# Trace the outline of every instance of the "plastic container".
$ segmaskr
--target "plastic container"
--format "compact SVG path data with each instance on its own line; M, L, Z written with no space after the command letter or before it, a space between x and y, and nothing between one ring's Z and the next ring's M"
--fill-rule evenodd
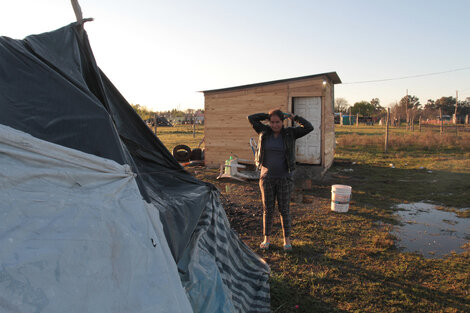
M347 185L332 185L332 189L331 208L332 211L337 212L344 213L348 211L349 207L349 203L351 195L352 187Z

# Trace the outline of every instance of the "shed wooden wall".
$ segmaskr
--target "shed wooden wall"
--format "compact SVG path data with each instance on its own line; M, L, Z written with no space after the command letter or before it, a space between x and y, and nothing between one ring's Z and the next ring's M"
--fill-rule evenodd
M249 87L240 89L221 91L213 91L205 92L205 160L206 166L217 167L232 155L244 159L254 160L254 156L249 144L250 137L257 141L258 136L247 120L247 116L254 113L267 112L274 108L279 108L283 111L291 111L292 103L292 97L305 97L322 96L323 116L329 115L323 122L323 134L331 134L321 141L326 143L323 154L331 154L331 144L334 144L334 122L333 109L331 104L332 84L324 76L308 79L288 82L276 83L268 85ZM325 79L327 80L326 86L322 86Z

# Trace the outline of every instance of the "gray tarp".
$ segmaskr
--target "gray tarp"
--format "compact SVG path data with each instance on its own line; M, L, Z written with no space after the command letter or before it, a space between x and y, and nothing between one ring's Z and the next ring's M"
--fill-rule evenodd
M0 124L0 312L127 312L192 312L191 306L180 281L176 266L163 233L157 210L143 200L129 166L40 140Z

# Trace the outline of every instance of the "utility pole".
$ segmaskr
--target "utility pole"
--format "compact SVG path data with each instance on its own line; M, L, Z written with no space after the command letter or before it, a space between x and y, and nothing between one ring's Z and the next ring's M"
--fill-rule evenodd
M458 90L456 90L456 102L455 106L454 119L454 124L457 124L457 117L458 101Z

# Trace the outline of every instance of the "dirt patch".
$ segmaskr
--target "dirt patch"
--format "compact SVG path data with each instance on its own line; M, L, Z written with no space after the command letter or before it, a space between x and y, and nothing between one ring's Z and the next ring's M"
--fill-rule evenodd
M258 184L258 180L250 180L242 182L231 179L216 179L219 173L217 169L209 169L202 167L189 167L185 169L193 174L196 178L215 185L220 192L221 200L230 223L231 227L239 234L240 238L254 250L258 250L258 245L262 237L262 204L260 198L260 192ZM291 205L291 214L294 224L298 222L307 214L320 214L319 210L324 214L330 212L330 184L328 175L320 184L309 185L309 189L304 189L296 190L297 195L293 195ZM276 214L273 226L273 232L274 240L280 240L282 237L282 229L280 223L279 214ZM292 238L295 239L295 233Z

